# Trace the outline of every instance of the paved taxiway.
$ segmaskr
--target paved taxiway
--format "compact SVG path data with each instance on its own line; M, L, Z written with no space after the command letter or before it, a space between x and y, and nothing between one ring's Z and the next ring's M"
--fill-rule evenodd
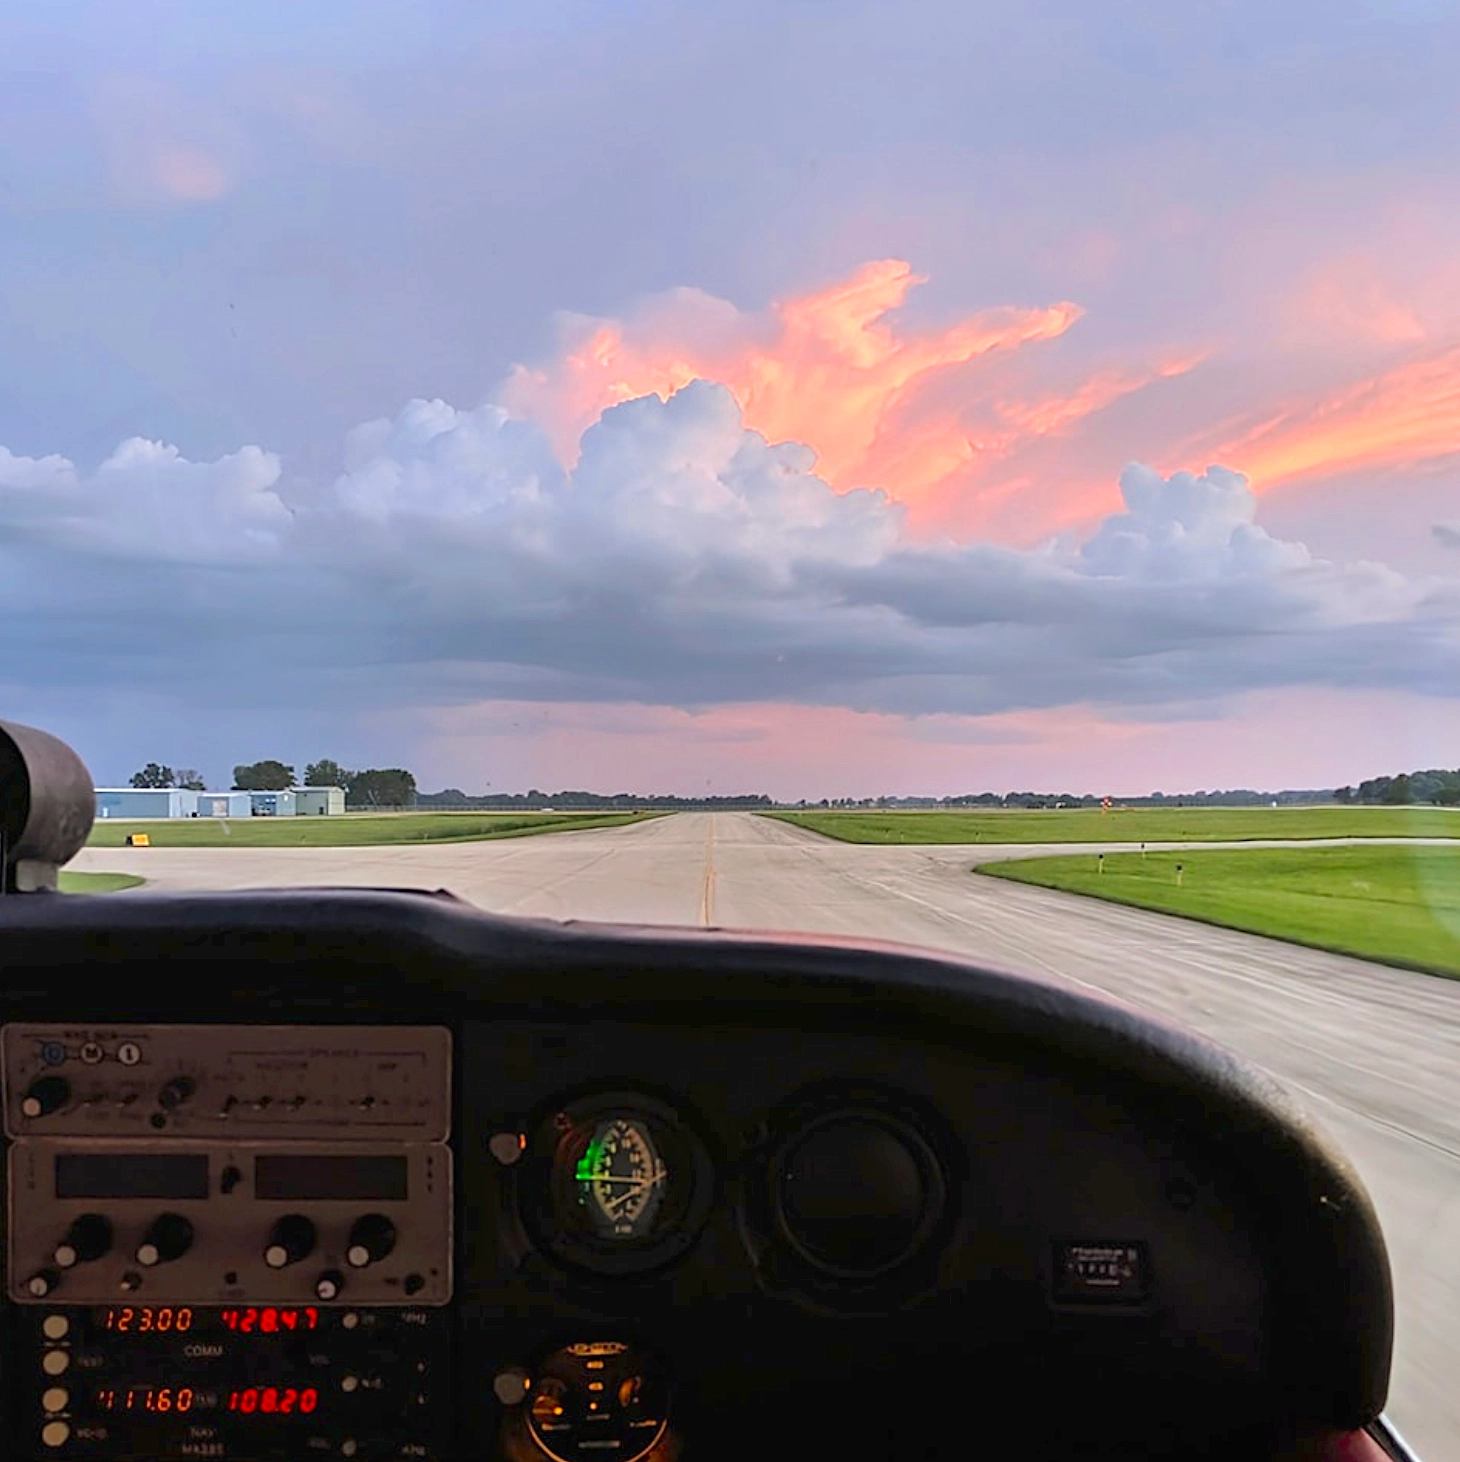
M1080 851L1079 847L881 846L843 844L749 814L679 815L634 826L476 843L307 849L87 849L71 866L142 873L154 890L320 885L446 888L491 911L528 916L718 925L874 937L938 948L1094 988L1179 1021L1257 1062L1286 1082L1356 1164L1375 1199L1390 1243L1398 1298L1398 1338L1389 1414L1425 1459L1460 1459L1460 1160L1460 984L1070 895L969 875L975 861Z

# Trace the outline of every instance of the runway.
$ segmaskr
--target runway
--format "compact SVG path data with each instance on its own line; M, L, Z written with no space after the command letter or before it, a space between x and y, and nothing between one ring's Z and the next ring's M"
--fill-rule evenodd
M745 814L681 814L633 826L476 843L310 849L87 849L71 867L142 873L155 891L313 885L445 888L494 912L529 916L703 925L873 937L936 948L1096 989L1180 1022L1258 1063L1287 1083L1354 1162L1372 1192L1390 1243L1398 1300L1397 1352L1388 1414L1425 1459L1460 1459L1460 1201L1460 983L1070 895L970 875L974 862L1080 851L1079 846L879 846L840 844L788 825Z

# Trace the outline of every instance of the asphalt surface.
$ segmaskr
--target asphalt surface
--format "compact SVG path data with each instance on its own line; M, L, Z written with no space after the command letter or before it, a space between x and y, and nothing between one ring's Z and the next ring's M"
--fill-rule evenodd
M152 890L322 885L446 888L490 911L518 915L718 926L874 937L942 949L1101 991L1175 1020L1244 1055L1282 1079L1355 1163L1373 1196L1389 1240L1398 1300L1395 1375L1387 1413L1425 1459L1460 1459L1460 1160L1460 984L1157 914L969 874L974 862L1080 851L1079 846L882 846L841 844L791 826L746 814L683 814L634 826L476 843L312 849L87 849L72 867L143 873Z

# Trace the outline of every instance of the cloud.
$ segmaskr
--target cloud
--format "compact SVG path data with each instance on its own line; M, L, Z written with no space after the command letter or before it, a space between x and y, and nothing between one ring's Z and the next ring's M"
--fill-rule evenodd
M1426 339L1428 332L1415 311L1397 295L1373 258L1351 253L1322 263L1287 302L1288 332L1294 342L1344 346L1363 343L1385 346L1412 344Z
M1449 696L1460 677L1460 580L1410 580L1378 564L1328 562L1261 529L1246 479L1223 467L1165 477L1134 463L1120 477L1124 511L1107 517L1085 544L1020 551L987 543L926 543L907 532L905 510L878 491L837 492L815 473L812 450L749 431L728 388L703 381L611 407L584 435L576 468L563 470L543 433L492 405L469 411L422 400L350 434L343 470L326 492L288 481L274 457L254 446L212 463L189 463L173 449L134 438L89 477L61 458L0 457L0 611L27 615L31 650L52 680L126 676L133 684L186 680L191 696L276 702L284 694L334 706L453 705L492 699L705 706L776 701L896 714L988 715L1073 705L1161 706L1283 686L1383 687Z
M192 97L155 77L138 74L114 74L104 78L95 91L92 111L114 195L122 202L133 205L197 203L218 200L233 188L243 168L246 148L242 130L215 102Z
M1287 481L1442 458L1460 452L1460 347L1453 347L1406 362L1324 396L1290 401L1257 423L1221 440L1210 451L1243 470L1260 490Z
M624 321L563 315L557 358L536 368L516 367L500 395L511 411L544 424L563 463L574 464L583 432L607 406L652 393L664 397L701 376L727 384L743 410L745 424L773 441L801 441L814 449L817 475L839 490L877 486L908 505L926 502L951 483L966 487L1033 441L1058 434L1157 380L1189 371L1201 356L1187 351L1145 369L1103 368L1066 390L1032 385L1025 394L1010 394L1000 378L958 374L1066 334L1084 312L1069 301L1034 309L1002 308L985 311L941 330L913 334L887 323L923 278L901 259L870 262L836 285L779 302L763 315L747 314L698 290L679 289L646 301Z
M275 490L282 468L278 457L252 445L210 463L191 463L173 446L134 437L124 442L87 478L68 460L55 455L38 459L16 456L0 446L0 534L15 541L99 556L185 563L245 561L277 549L294 516Z
M1126 512L1106 518L1081 551L1081 563L1089 572L1147 582L1190 583L1302 569L1312 564L1311 555L1302 544L1278 541L1255 524L1256 502L1243 475L1215 465L1199 476L1184 470L1164 479L1156 471L1140 464L1130 464L1121 475L1120 486Z
M1455 548L1460 548L1460 522L1441 522L1433 525L1431 530L1434 537L1441 543L1448 547Z

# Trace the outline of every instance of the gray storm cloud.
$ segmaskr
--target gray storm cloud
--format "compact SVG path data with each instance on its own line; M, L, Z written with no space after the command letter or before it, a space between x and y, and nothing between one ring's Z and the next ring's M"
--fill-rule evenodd
M1460 673L1460 580L1410 580L1377 563L1330 563L1261 529L1245 478L1220 467L1167 477L1134 463L1120 477L1124 506L1083 543L1020 551L985 543L929 543L908 535L900 508L879 491L835 492L815 475L812 451L748 431L728 389L698 381L664 401L650 396L612 408L584 434L578 466L564 472L539 429L490 404L470 411L423 400L351 432L333 484L292 483L275 456L254 446L204 464L140 438L125 443L90 476L62 457L24 458L0 450L0 608L28 630L4 669L10 683L76 683L112 675L162 687L186 673L193 695L266 701L287 687L324 705L441 704L500 695L684 705L776 700L901 712L982 713L1074 703L1145 706L1292 684L1385 687L1444 693Z

